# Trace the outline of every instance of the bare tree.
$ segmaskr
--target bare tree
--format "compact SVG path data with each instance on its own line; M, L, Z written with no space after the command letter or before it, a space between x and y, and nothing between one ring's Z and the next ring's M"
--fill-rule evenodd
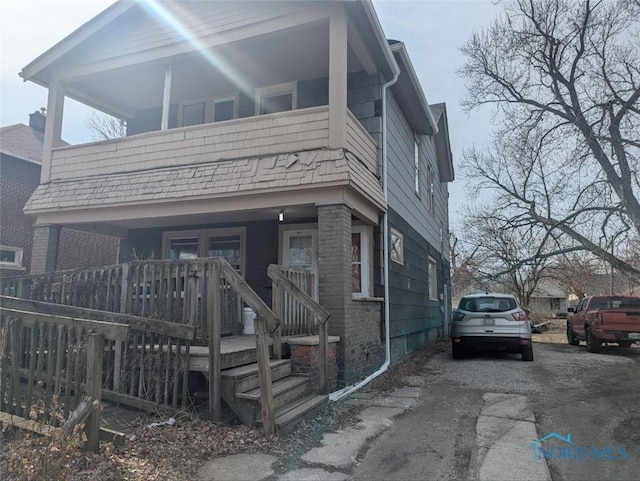
M124 137L126 134L126 123L125 121L101 112L93 111L88 116L86 122L87 127L91 131L93 140L98 141Z
M541 280L550 276L548 271L553 256L549 254L549 248L540 238L545 236L537 229L526 226L505 228L499 213L486 210L468 214L464 232L461 235L467 250L474 253L474 262L467 265L475 281L488 289L510 293L517 297L521 306L528 308L532 297ZM552 243L553 249L557 246Z
M474 34L461 49L468 59L461 72L468 82L467 109L486 105L495 106L498 122L493 143L486 149L472 149L465 153L465 171L481 190L487 188L493 192L492 203L504 228L535 227L544 233L539 239L542 245L557 244L557 254L583 248L629 275L640 280L640 269L622 255L632 237L640 234L640 175L640 0L515 0L487 30Z

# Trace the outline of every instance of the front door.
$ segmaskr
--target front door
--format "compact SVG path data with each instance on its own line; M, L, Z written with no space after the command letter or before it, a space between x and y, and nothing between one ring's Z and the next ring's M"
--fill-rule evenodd
M305 229L301 230L288 230L283 232L283 265L305 269L311 271L314 275L315 282L313 296L316 301L318 300L318 275L317 252L317 229Z

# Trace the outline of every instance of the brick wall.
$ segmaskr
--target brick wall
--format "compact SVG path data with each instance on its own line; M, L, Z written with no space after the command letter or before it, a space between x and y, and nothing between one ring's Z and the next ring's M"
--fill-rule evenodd
M2 155L0 161L0 244L10 247L24 248L23 263L25 270L2 270L2 276L21 275L28 271L31 263L32 231L34 218L26 216L21 212L26 202L39 183L40 175L40 166L29 162Z
M318 206L318 259L320 304L330 312L329 325L330 334L340 336L337 355L338 367L338 388L348 385L368 375L382 363L382 349L380 337L380 321L381 303L357 300L353 300L351 292L351 228L352 222L350 208L343 204Z
M21 275L32 272L41 272L49 264L49 269L72 269L114 264L116 259L118 241L115 237L63 229L58 236L44 226L38 233L34 234L35 217L23 215L22 209L32 193L40 183L40 165L3 155L0 162L0 245L23 248L23 264L24 270L2 269L2 276ZM34 241L36 245L36 271L32 269L32 258ZM56 254L51 242L59 240L59 247ZM48 253L54 253L54 259L47 260Z

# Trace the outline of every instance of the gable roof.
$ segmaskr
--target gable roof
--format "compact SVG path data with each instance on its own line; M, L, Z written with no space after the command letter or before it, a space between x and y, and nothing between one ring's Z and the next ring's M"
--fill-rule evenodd
M117 19L134 7L144 7L143 3L135 0L120 0L84 24L24 67L19 74L25 81L31 81L46 87L55 75L55 63L74 53L82 45L95 38L100 32L104 32ZM368 45L376 45L384 76L389 79L399 70L393 55L389 49L383 32L371 0L341 0L354 19L356 24L363 34L363 38ZM191 45L191 50L197 50L197 42L185 41L183 29L176 27L165 19L168 9L163 6L162 10L151 16L146 8L132 9L144 15L152 22L169 23L161 26L173 32L169 37L173 43L180 42ZM173 4L178 7L176 11L188 13L185 7L189 2L188 0L175 0L157 3ZM279 4L290 4L296 7L307 4L332 3L336 0L309 2L289 0ZM219 9L214 1L204 2L192 1L191 3L215 12ZM218 0L219 5L226 3L234 6L241 3L228 0ZM121 52L112 52L110 58L121 57ZM191 17L197 21L200 12L192 12ZM201 25L193 35L202 35ZM254 0L255 3L266 3L271 0ZM135 38L136 44L141 47L140 38ZM152 42L151 48L159 46ZM149 44L143 48L149 51ZM102 48L102 42L97 46ZM74 97L70 91L69 96ZM138 21L142 17L136 17Z
M22 124L16 124L0 128L0 153L33 163L41 165L43 151L44 135L29 126Z

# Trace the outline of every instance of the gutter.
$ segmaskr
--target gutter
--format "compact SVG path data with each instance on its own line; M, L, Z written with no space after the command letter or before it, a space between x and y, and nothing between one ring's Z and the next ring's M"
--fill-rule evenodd
M389 239L388 214L386 210L383 215L383 265L384 287L384 312L385 334L385 361L380 368L360 382L329 394L329 401L337 401L357 391L369 383L388 370L391 358L390 351L390 327L389 323L390 319L389 296ZM399 76L400 71L394 71L394 77L382 86L382 172L384 199L388 210L388 183L387 140L387 89L396 82Z

